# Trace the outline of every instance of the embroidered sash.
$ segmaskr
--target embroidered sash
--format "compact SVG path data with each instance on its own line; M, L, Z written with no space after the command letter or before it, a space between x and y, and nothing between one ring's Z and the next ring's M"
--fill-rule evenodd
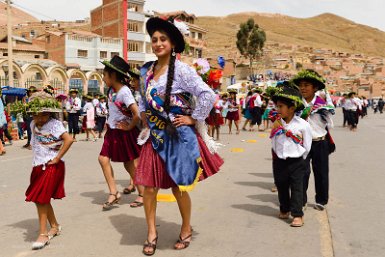
M302 136L294 134L292 131L288 130L285 129L280 121L278 119L277 124L278 122L278 126L272 129L270 136L270 138L273 138L274 136L278 136L283 134L288 137L291 138L294 143L298 144L303 145L303 140Z
M335 114L335 110L334 106L330 105L327 105L325 101L321 98L318 96L317 96L314 104L311 106L305 107L300 116L302 119L307 120L310 115L314 113L319 113L323 118L329 112L334 115Z

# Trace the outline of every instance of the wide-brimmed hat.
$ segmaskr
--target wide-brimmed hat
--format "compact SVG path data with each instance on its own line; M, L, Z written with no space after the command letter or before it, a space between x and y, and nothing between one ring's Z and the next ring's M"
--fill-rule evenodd
M254 94L255 92L258 93L262 93L263 92L262 88L256 87L252 88L251 90Z
M39 92L36 92L32 94L26 107L27 114L28 113L40 113L44 112L55 113L62 112L62 107L60 103L51 95L43 91Z
M238 92L239 91L235 88L230 88L232 89L227 89L227 91L230 95L232 93L237 94Z
M276 87L272 96L272 100L276 103L277 101L281 99L288 100L292 102L296 108L296 112L304 108L302 97L302 96L297 86L288 81L286 81Z
M115 55L110 61L102 61L101 63L106 66L120 73L126 77L126 78L130 78L131 77L127 74L130 69L129 65L124 59L119 56Z
M69 90L70 95L72 93L74 93L78 94L80 92L78 91L80 90L73 88Z
M308 81L312 83L313 85L317 86L318 90L321 90L325 88L325 79L320 76L316 71L310 69L306 69L299 72L292 80L298 87L301 80L302 81Z
M53 96L55 94L55 90L50 84L46 84L43 89L43 91Z
M106 95L102 94L104 95L100 95L98 99L100 100L103 99L107 99Z
M164 19L157 17L153 17L148 20L146 24L146 28L150 36L152 36L154 32L159 30L162 31L166 32L167 34L170 38L173 44L175 44L174 51L177 53L181 53L183 52L185 48L185 44L184 37L182 33L178 27L177 27L180 22L169 19L169 20Z
M141 76L140 70L136 69L138 68L133 68L134 69L130 69L128 72L131 77L138 79L140 79L140 75Z
M27 90L28 92L33 93L38 91L36 87L34 86L30 86Z

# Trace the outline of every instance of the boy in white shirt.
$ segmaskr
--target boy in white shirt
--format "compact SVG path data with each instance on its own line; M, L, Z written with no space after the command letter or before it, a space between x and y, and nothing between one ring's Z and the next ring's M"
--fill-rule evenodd
M290 225L293 227L300 227L304 225L303 218L304 213L302 209L303 203L303 179L306 169L305 160L311 149L312 138L310 126L306 121L295 115L296 112L303 108L301 95L297 87L286 82L278 88L272 98L277 108L280 117L274 122L270 137L272 139L273 161L273 170L275 183L277 187L280 206L280 211L279 218L284 219L288 219L291 213L293 220Z

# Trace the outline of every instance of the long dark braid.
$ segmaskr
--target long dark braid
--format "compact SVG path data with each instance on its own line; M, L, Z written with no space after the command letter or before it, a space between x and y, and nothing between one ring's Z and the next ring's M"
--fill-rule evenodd
M164 105L164 109L167 115L166 127L166 131L173 137L177 137L177 131L175 127L172 123L168 116L168 115L170 111L170 99L173 82L174 81L175 65L176 56L172 54L170 58L169 66L168 69L167 80L165 96Z

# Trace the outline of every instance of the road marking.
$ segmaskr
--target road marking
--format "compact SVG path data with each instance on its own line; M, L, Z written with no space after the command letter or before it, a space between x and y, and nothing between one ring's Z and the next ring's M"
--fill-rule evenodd
M317 211L317 218L320 224L320 237L321 249L321 253L323 257L334 257L334 249L333 245L332 234L329 220L327 211L326 209L323 211Z
M258 141L256 140L248 140L245 142L250 143L256 143Z
M157 201L160 202L175 202L176 200L176 199L173 194L158 194L157 197Z
M258 134L258 136L262 138L265 138L269 135L267 134Z
M244 152L244 149L242 148L233 148L232 147L231 152L240 153Z

